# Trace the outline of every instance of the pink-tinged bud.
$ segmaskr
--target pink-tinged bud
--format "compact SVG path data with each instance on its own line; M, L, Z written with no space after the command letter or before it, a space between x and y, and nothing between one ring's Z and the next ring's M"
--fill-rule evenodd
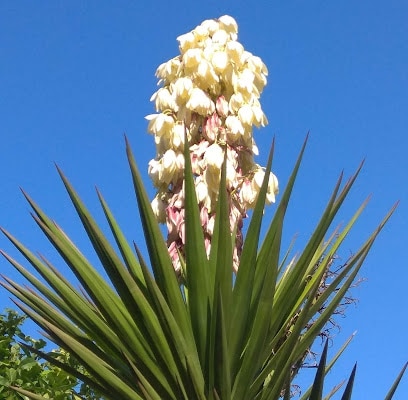
M218 115L225 118L228 116L229 112L229 105L224 96L222 95L223 96L219 96L216 101L216 108Z
M177 229L177 226L179 211L176 207L172 206L168 206L166 210L167 216L166 220L166 224L168 232L168 239L167 237L168 242L176 241L179 237Z
M175 241L171 242L168 248L169 254L171 259L173 263L173 266L176 272L176 273L180 274L181 272L181 263L179 257L178 249L179 247Z
M205 242L205 246L207 257L209 257L211 248L211 239L207 237L205 237L204 244Z
M219 129L221 125L221 121L217 113L213 113L210 117L206 118L204 124L203 128L203 132L207 138L211 141L215 141L217 138Z
M208 210L207 208L203 206L200 210L200 217L201 225L202 227L206 227L208 223L209 218L208 214Z
M177 230L181 239L182 244L185 244L185 214L184 209L182 209L179 214L178 220L177 223Z
M177 189L174 190L174 193L170 201L169 200L169 205L171 205L177 208L178 209L182 209L184 206L185 197L184 186L184 181L183 184L180 188L180 185L178 185Z

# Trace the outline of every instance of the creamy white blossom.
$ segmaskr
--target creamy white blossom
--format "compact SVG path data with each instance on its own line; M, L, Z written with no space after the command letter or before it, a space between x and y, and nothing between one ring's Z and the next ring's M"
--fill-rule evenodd
M191 93L190 97L185 106L190 110L199 114L200 115L205 116L211 114L215 109L215 105L210 96L206 92L199 88L194 88Z

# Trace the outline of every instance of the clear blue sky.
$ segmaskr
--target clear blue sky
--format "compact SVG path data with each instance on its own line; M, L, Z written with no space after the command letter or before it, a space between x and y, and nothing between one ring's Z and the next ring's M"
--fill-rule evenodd
M156 88L155 68L178 53L177 36L190 30L203 20L230 13L239 23L239 39L247 49L263 59L271 73L261 101L271 124L255 134L263 164L272 136L276 136L277 147L273 168L283 188L307 131L312 133L287 221L285 243L297 233L299 238L294 251L299 251L309 236L341 170L350 175L364 157L367 163L337 221L345 223L367 195L372 194L370 204L339 255L345 260L364 240L395 201L400 200L399 208L379 239L361 272L367 281L353 292L360 302L348 309L346 318L339 320L342 328L332 347L333 353L355 329L358 333L343 359L331 375L332 384L347 377L354 363L358 360L355 399L381 399L408 356L406 333L408 265L406 259L408 208L407 159L408 101L408 4L405 0L317 1L219 1L100 1L0 1L0 225L11 231L33 249L44 253L67 273L31 220L18 187L22 186L60 223L92 259L92 253L57 176L53 161L60 165L99 220L103 218L94 191L94 184L102 190L128 237L140 243L142 238L124 151L123 134L127 132L137 160L152 194L146 171L148 161L155 156L153 140L146 132L145 115L154 111L149 99ZM395 399L408 399L408 380L406 376ZM20 280L5 261L0 261L0 272ZM0 309L11 304L3 289L0 293ZM19 258L4 237L0 247ZM272 206L265 215L267 219L273 211Z

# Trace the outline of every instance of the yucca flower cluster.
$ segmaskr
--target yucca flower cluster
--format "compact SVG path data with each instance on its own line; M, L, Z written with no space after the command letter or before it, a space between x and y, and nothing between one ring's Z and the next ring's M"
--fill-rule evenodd
M264 168L254 162L254 156L259 153L253 137L253 127L264 127L268 122L259 102L260 95L267 81L267 68L260 58L245 50L237 40L238 25L232 17L226 15L216 19L206 20L190 32L178 37L180 55L160 65L156 72L161 87L151 97L158 113L146 116L149 132L154 135L157 152L156 157L149 162L148 173L158 191L152 202L152 207L159 223L166 223L168 231L167 244L176 271L180 272L182 266L178 256L183 253L185 238L184 223L185 219L183 178L184 174L184 158L183 154L186 134L195 178L195 185L207 253L209 254L214 226L215 211L218 194L221 170L226 150L226 176L229 198L231 231L236 230L236 240L234 252L234 269L237 270L243 241L242 236L243 218L247 217L247 210L254 207L265 173ZM278 192L278 182L276 176L270 173L266 203L273 203Z

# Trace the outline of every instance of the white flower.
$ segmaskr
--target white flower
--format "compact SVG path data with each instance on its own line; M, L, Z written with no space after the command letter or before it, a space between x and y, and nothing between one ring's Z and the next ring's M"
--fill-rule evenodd
M207 166L207 168L214 170L214 169L219 171L221 168L224 158L224 152L222 148L216 143L214 143L208 147L204 155L204 160Z
M224 30L219 30L213 34L212 38L212 42L215 43L216 43L221 46L225 46L229 38L229 37L228 33Z
M267 117L265 115L260 106L255 106L252 106L253 118L253 124L258 127L262 126L266 126L268 123Z
M233 63L240 67L242 64L242 56L244 52L244 47L239 42L235 41L229 41L226 45L225 49L229 57Z
M196 46L198 46L209 36L209 32L207 28L204 26L200 25L196 27L192 32L195 38L196 42Z
M166 211L167 203L163 200L161 195L158 193L152 201L151 204L153 211L154 215L155 215L158 222L161 223L165 223L166 221Z
M266 197L266 204L270 204L275 202L275 195L277 195L279 191L278 182L278 180L276 176L271 172L270 172Z
M176 38L179 42L179 47L181 54L183 54L188 50L197 46L196 38L192 32L189 32L180 36Z
M161 81L170 81L174 79L178 73L181 65L180 60L178 57L172 59L167 62L162 64L157 68L156 72L156 76L160 78L159 85Z
M253 189L258 193L262 185L264 179L265 173L263 169L259 167L254 174L252 181L252 185Z
M212 57L211 61L214 68L218 73L222 73L226 68L228 64L228 57L225 51L215 51L212 56Z
M177 161L176 154L173 149L168 149L164 154L161 160L162 166L162 170L161 168L159 179L160 177L160 181L168 185L172 182L174 174L175 174L178 168L177 165Z
M233 77L233 85L234 89L236 92L240 92L244 95L250 95L255 92L258 98L259 95L257 88L254 85L254 81L255 77L254 73L248 69L244 69L241 73Z
M238 114L238 116L241 122L245 125L251 125L253 124L254 116L251 105L245 104L239 109Z
M236 138L241 135L244 135L245 131L245 130L241 122L237 116L233 115L226 117L226 119L225 124L228 130L228 132L231 136Z
M196 192L197 200L199 203L204 202L208 196L208 190L207 186L204 181L203 181L201 176L197 178L197 179L195 182L195 188Z
M202 89L206 89L211 87L215 85L219 82L219 79L211 64L211 63L206 60L203 59L199 64L196 70L194 75L197 80L198 77L199 83L198 87L199 85Z
M259 155L259 150L254 140L252 138L252 147L251 149L253 154L255 155Z
M193 88L193 83L190 77L181 77L176 80L176 81L172 83L172 89L173 93L175 93L177 103L181 104L185 104L190 96L191 92Z
M240 200L242 204L246 207L247 207L251 208L255 201L257 193L253 190L251 183L248 179L245 179L241 187L239 194Z
M206 30L211 37L219 28L219 24L216 20L212 19L208 20L206 20L201 23L200 26Z
M174 118L169 115L162 113L158 114L150 114L145 117L149 122L148 127L148 131L157 135L160 136L167 134L172 131L173 127L175 123Z
M173 111L177 112L178 108L178 107L174 99L174 98L167 87L162 87L164 88L161 88L152 95L150 101L155 101L156 111L165 111L166 109L170 109Z
M196 48L192 48L192 49L187 50L184 54L182 58L183 62L185 68L191 70L195 70L202 60L203 58L203 51L200 49Z
M171 138L171 142L173 149L177 149L182 150L184 146L185 128L183 123L176 123L173 128Z
M189 110L196 112L201 115L205 116L213 113L215 109L215 106L208 94L199 88L194 88L191 93L191 95L186 105Z
M238 93L234 93L231 97L229 101L229 108L233 114L234 113L237 112L243 105L245 102L243 97L241 93L239 91Z
M184 154L180 152L179 152L177 153L176 154L176 162L177 170L179 171L179 175L183 176L185 164Z
M161 183L160 177L161 173L162 167L161 163L157 160L153 159L149 161L148 166L148 174L150 178L153 182L154 186L159 187L160 187Z
M260 94L267 82L266 76L268 75L268 71L267 68L260 58L256 56L251 55L248 59L247 62L248 68L255 73L254 83Z
M236 40L237 38L238 26L234 18L230 16L226 15L222 16L223 17L218 18L218 20L223 29L230 34L232 40Z
M228 159L227 158L226 173L226 185L228 189L231 189L237 186L237 173L232 162Z
M208 188L208 192L212 194L218 194L219 189L220 175L220 170L219 170L212 168L206 168L204 172L204 179ZM210 210L211 208L212 207L207 208Z

